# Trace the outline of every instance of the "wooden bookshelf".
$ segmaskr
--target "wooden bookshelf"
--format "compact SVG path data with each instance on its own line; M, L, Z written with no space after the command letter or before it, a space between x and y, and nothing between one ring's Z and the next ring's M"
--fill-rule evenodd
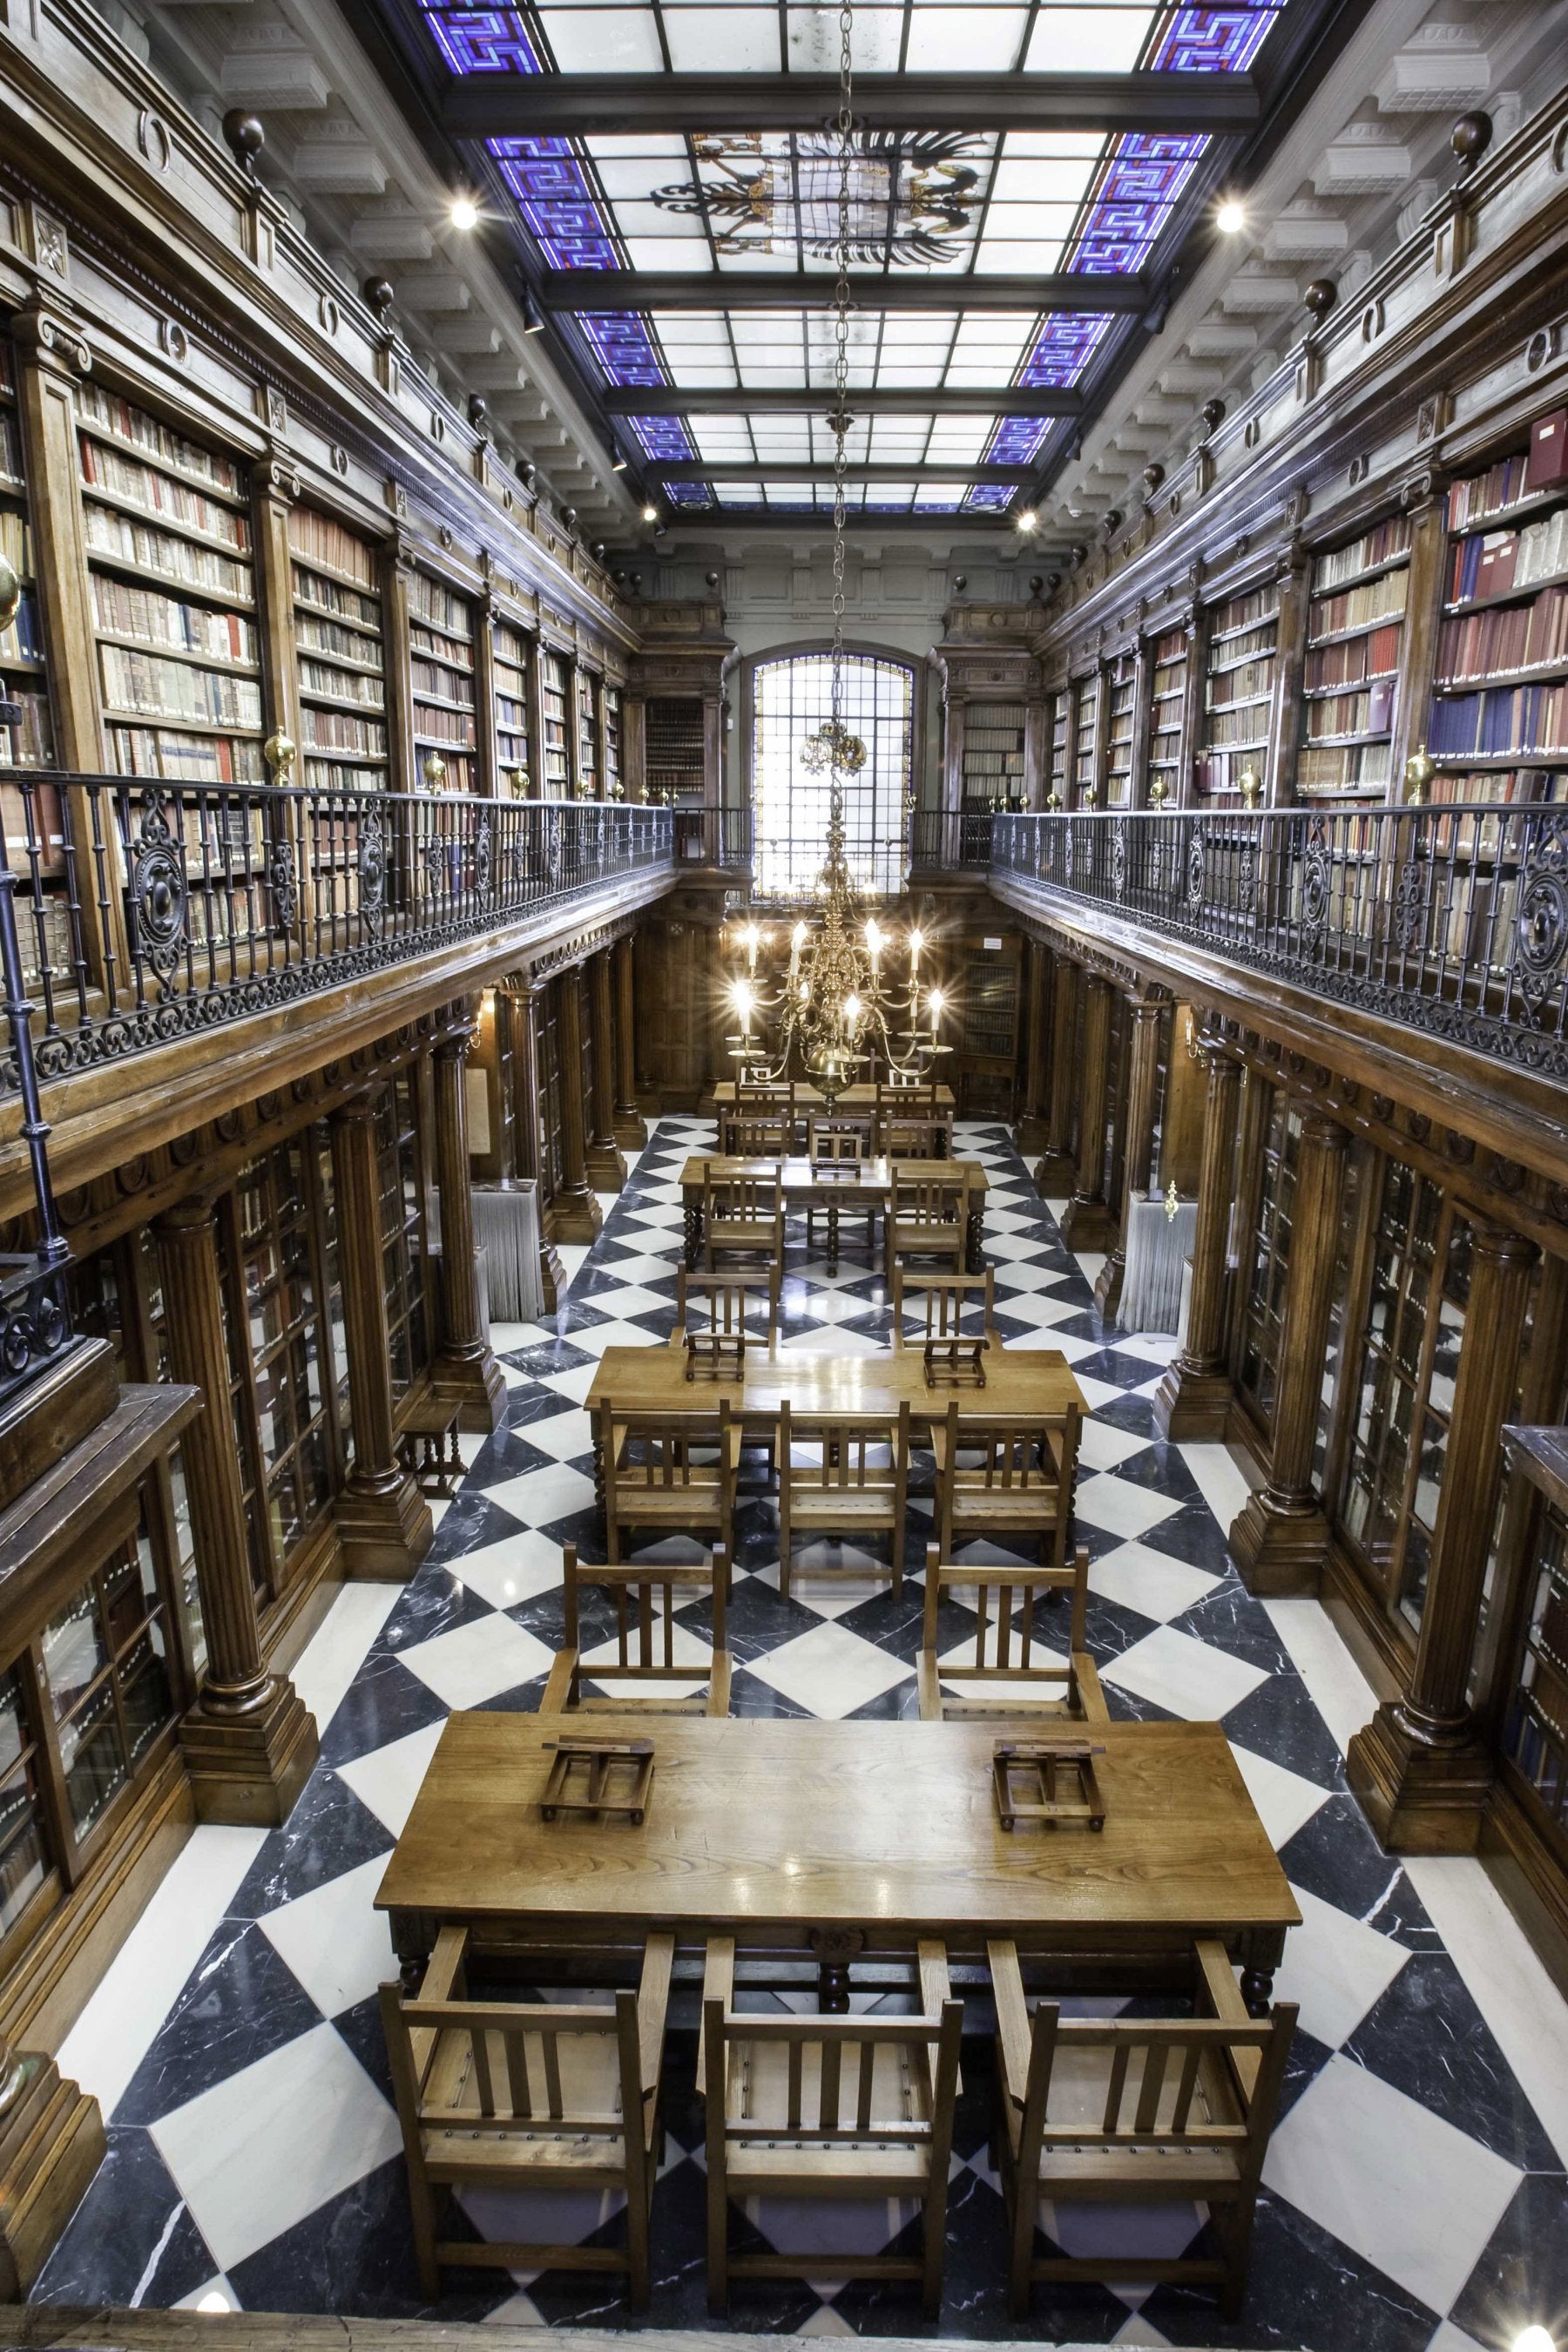
M1049 768L1047 795L1054 793L1065 807L1068 795L1069 733L1071 712L1069 690L1065 686L1051 696Z
M1106 806L1130 805L1134 750L1135 700L1137 682L1137 655L1131 649L1115 657L1107 669L1105 688L1107 736Z
M469 600L416 568L408 580L411 677L416 779L418 788L471 794L477 784L477 721L473 614Z
M1412 543L1412 520L1403 514L1381 520L1355 540L1319 555L1313 562L1308 607L1296 788L1298 798L1382 802L1388 796L1394 705L1405 647Z
M1272 582L1220 604L1210 614L1202 736L1195 769L1195 796L1199 802L1218 801L1241 804L1240 777L1249 766L1262 779L1268 752L1278 661L1279 609L1277 583Z
M1073 688L1072 752L1072 805L1079 807L1097 804L1098 767L1103 679L1099 669L1076 681Z
M20 726L0 728L0 766L36 769L55 765L55 743L47 686L46 658L36 587L26 473L11 345L0 341L0 549L21 582L22 598L15 622L0 637L0 696L21 706L24 715ZM5 834L7 847L13 846L12 795L6 794Z
M1179 628L1166 632L1152 645L1147 790L1151 804L1162 803L1162 794L1154 790L1157 782L1163 787L1163 804L1173 807L1180 799L1184 708L1186 701L1189 639L1186 630Z
M88 380L76 387L78 442L98 677L108 764L118 774L209 785L264 783L264 724L248 489L238 462L199 446L106 387Z
M579 668L576 677L576 734L577 752L576 786L580 798L596 798L600 789L598 721L599 680L587 671Z
M624 794L623 698L621 688L606 682L603 689L605 796L612 800L619 800Z
M494 630L494 719L500 791L523 797L532 789L529 719L529 667L533 642L513 623L499 620Z
M1568 800L1568 415L1560 411L1531 424L1521 448L1500 458L1484 473L1454 483L1448 497L1448 532L1427 747L1440 772L1429 789L1433 801Z
M571 793L567 705L568 667L564 656L545 646L540 653L541 707L543 734L542 797L556 799L566 798Z
M645 708L647 789L650 799L673 803L702 801L704 787L703 705L700 697L669 697L648 699Z
M1026 713L1021 706L1006 703L971 702L966 708L962 745L962 799L965 810L975 813L1024 805Z
M345 526L316 509L299 505L290 511L289 527L296 650L302 731L300 782L318 790L355 792L385 789L390 781L381 595L376 550Z

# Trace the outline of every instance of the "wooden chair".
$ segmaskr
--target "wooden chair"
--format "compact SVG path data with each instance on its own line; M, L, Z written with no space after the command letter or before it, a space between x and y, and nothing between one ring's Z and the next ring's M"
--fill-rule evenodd
M944 1150L950 1129L942 1119L911 1117L882 1109L877 1115L877 1150L892 1160L931 1160L949 1156Z
M645 2309L649 2294L648 2228L659 2137L658 2102L674 1938L662 1933L647 1938L638 1990L619 1990L602 2006L560 2005L501 1998L468 1999L467 1990L468 1928L443 1925L418 1996L410 2000L395 1982L381 1986L381 2007L405 2147L421 2293L432 2302L439 2295L442 2265L531 2271L552 2267L625 2273L632 2305ZM439 2235L447 2197L460 2188L625 2194L626 2220L626 2248L484 2242Z
M890 1577L895 1594L902 1589L902 1560L910 1460L910 1406L905 1400L896 1415L827 1412L806 1414L794 1412L787 1398L781 1400L778 1435L781 1594L789 1595L793 1541L800 1534L825 1534L854 1542L868 1535L887 1534L890 1539ZM886 1450L889 1458L885 1464L875 1458ZM797 1448L807 1457L802 1462L794 1459Z
M1002 1346L994 1323L994 1268L988 1267L980 1275L924 1275L910 1273L897 1263L891 1269L892 1342L895 1350L919 1343L922 1349L927 1386L934 1386L941 1378L985 1385L985 1354ZM918 1315L924 1318L921 1340L910 1341L905 1323Z
M868 1118L812 1113L807 1119L807 1152L814 1176L830 1181L842 1177L847 1184L855 1184L863 1162L870 1156L871 1123ZM808 1200L805 1210L807 1250L815 1248L815 1220L819 1212L826 1214L827 1225L827 1260L830 1273L837 1269L840 1208L837 1200L820 1203ZM868 1256L875 1251L877 1210L874 1202L867 1206L867 1245Z
M1280 2003L1262 2021L1248 2016L1223 1944L1205 1941L1195 1946L1194 2015L1165 2020L1062 2018L1058 2004L1042 1998L1030 2017L1016 1948L1010 1941L993 1941L987 1950L998 2021L998 2144L1010 2231L1009 2305L1014 2317L1026 2316L1033 2281L1173 2281L1217 2287L1221 2311L1232 2321L1240 2315L1258 2187L1277 2109L1297 2014L1295 2004ZM1058 2206L1097 2201L1124 2207L1173 2200L1205 2204L1220 2249L1218 2256L1035 2256L1033 2241L1040 2200Z
M732 1258L737 1255L782 1268L784 1259L784 1224L782 1187L776 1179L748 1175L714 1175L710 1170L704 1182L702 1229L709 1269L717 1270L721 1257Z
M1038 1541L1043 1564L1065 1565L1080 1422L1079 1407L1070 1404L1058 1428L1028 1416L969 1417L960 1438L958 1400L952 1399L944 1420L933 1416L931 1433L935 1469L935 1526L942 1559L952 1559L959 1541L1026 1534Z
M889 1167L889 1195L885 1224L885 1271L890 1279L892 1268L901 1255L934 1256L947 1261L955 1275L963 1271L966 1260L969 1202L967 1172L942 1173L929 1165L917 1169L893 1161Z
M735 2013L733 1938L713 1937L707 1946L699 2075L706 2107L709 2298L714 2310L727 2309L731 2277L885 2278L920 2281L925 2316L935 2318L941 2301L948 2178L960 2055L963 2005L951 1995L944 1946L925 1940L918 1947L922 2014L895 2016L835 2016ZM731 2254L729 2249L729 2205L750 2198L904 2200L921 2206L923 2247L920 2255Z
M732 1558L735 1494L742 1444L741 1426L731 1423L729 1400L721 1398L712 1414L667 1414L618 1408L607 1398L602 1407L605 1505L607 1559L612 1565L622 1561L623 1531L628 1528L657 1529L661 1534L707 1535Z
M1085 1629L1089 1552L1080 1546L1070 1568L1014 1569L994 1564L958 1565L943 1563L935 1543L926 1554L923 1629L918 1667L921 1718L937 1720L1047 1713L1100 1724L1110 1720L1095 1663L1088 1651ZM1037 1662L1033 1654L1040 1636L1035 1622L1036 1601L1063 1591L1071 1593L1066 1665ZM973 1661L940 1665L939 1615L942 1600L959 1596L974 1612ZM995 1696L952 1696L942 1689L943 1681L995 1685Z
M793 1150L796 1132L797 1112L795 1084L772 1081L758 1083L749 1082L742 1077L736 1088L733 1115L743 1120L763 1120L776 1123L783 1129L785 1150Z
M747 1349L771 1350L778 1341L782 1267L731 1267L716 1272L692 1272L682 1264L678 1271L677 1319L669 1345L685 1351L688 1381L702 1374L717 1378L740 1376ZM766 1306L765 1328L758 1328L757 1306Z
M564 1644L555 1654L539 1713L606 1708L722 1717L729 1713L731 1661L725 1644L725 1621L730 1584L730 1561L721 1545L702 1563L580 1566L574 1544L563 1549L565 1602ZM711 1659L709 1666L675 1657L677 1598L708 1593L711 1599ZM616 1658L584 1663L581 1601L585 1589L614 1597ZM639 1685L630 1698L582 1695L584 1681L628 1683ZM707 1681L707 1698L682 1696L658 1696L659 1684Z
M748 1160L784 1159L793 1143L793 1123L781 1115L777 1117L738 1111L726 1113L721 1123L720 1150L721 1156Z

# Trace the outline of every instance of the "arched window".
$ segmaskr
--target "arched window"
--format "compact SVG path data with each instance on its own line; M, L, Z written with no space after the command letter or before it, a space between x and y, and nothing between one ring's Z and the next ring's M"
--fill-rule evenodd
M806 769L801 757L805 741L832 716L831 656L814 653L757 663L753 675L753 788L755 824L755 887L762 897L795 897L810 890L824 859L830 778ZM847 727L868 745L865 767L845 781L846 855L855 882L868 895L892 895L902 887L905 867L905 803L911 777L914 688L912 668L893 659L847 653L843 660L841 713Z

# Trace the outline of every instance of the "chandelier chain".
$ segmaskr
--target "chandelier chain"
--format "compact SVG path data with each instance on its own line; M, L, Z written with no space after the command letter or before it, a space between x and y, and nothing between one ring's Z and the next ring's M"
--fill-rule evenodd
M849 279L854 121L853 117L852 44L854 14L852 0L845 0L839 10L840 43L839 100L837 119L838 167L837 258L837 273L835 292L833 560L831 715L836 737L842 728L847 504L846 494L847 419L848 342L851 303ZM837 763L830 778L830 802L837 803L841 796Z

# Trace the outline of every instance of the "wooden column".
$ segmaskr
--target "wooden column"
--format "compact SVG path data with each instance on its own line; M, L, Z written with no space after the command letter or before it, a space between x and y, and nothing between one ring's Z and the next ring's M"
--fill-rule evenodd
M1424 745L1432 702L1432 681L1436 667L1445 569L1447 559L1447 507L1443 485L1429 472L1406 487L1405 500L1412 516L1412 541L1406 591L1405 632L1394 686L1387 800L1397 804L1406 798L1404 772L1407 760Z
M478 793L494 799L500 790L496 720L495 608L492 595L488 588L474 604L474 680L477 746L475 770Z
M1055 956L1046 1149L1034 1171L1037 1187L1044 1197L1058 1199L1070 1194L1077 1176L1072 1146L1076 1033L1079 969L1058 952Z
M559 1051L562 1078L561 1090L563 1185L552 1205L555 1239L592 1244L603 1227L603 1213L588 1176L585 1114L581 1077L583 1066L582 967L573 967L560 976Z
M637 1106L636 1076L636 999L634 936L627 932L614 946L616 1076L613 1128L617 1143L638 1151L647 1143L647 1128Z
M1315 1592L1328 1540L1327 1520L1310 1479L1331 1306L1334 1266L1339 1242L1348 1133L1321 1111L1303 1113L1292 1214L1287 1292L1266 1484L1252 1495L1229 1531L1229 1547L1247 1589L1263 1596Z
M615 1039L610 948L605 948L589 958L584 968L588 992L592 1045L592 1086L585 1160L589 1179L595 1191L621 1192L626 1180L626 1164L616 1142L615 1104Z
M482 1314L475 1255L467 1097L467 1056L477 1034L477 1024L471 1021L437 1042L433 1058L437 1171L440 1203L442 1318L440 1348L431 1373L437 1393L462 1398L461 1427L488 1434L504 1419L505 1379L492 1352Z
M1061 1226L1063 1239L1072 1250L1108 1251L1115 1239L1115 1224L1104 1191L1112 984L1094 972L1084 972L1086 997L1076 1186Z
M643 696L632 693L629 688L623 696L622 712L623 727L622 754L625 797L629 802L644 803L647 799L646 772L646 703Z
M512 1009L512 1053L513 1122L516 1173L520 1180L542 1183L541 1111L534 1011L539 988L530 976L519 973L507 983ZM546 1229L542 1197L539 1202L541 1278L546 1312L553 1316L567 1287L563 1267Z
M1310 563L1303 551L1295 551L1282 562L1278 571L1279 607L1274 697L1268 714L1268 745L1265 754L1263 804L1270 807L1291 805L1297 798L1295 782L1302 725L1301 688L1304 676Z
M1047 1123L1050 1081L1050 1034L1052 1020L1052 960L1049 950L1037 939L1026 940L1028 961L1028 990L1026 1011L1026 1051L1022 1112L1016 1135L1020 1152L1039 1151L1048 1140Z
M1134 681L1131 761L1128 780L1128 807L1139 809L1147 805L1148 771L1152 699L1152 684L1155 667L1153 644L1142 634L1137 640Z
M1112 1319L1120 1305L1125 1274L1128 1231L1133 1200L1147 1198L1152 1179L1154 1125L1158 1092L1160 1027L1167 1008L1164 1000L1128 1000L1127 1071L1121 1195L1117 1204L1118 1228L1112 1248L1096 1283L1096 1304L1102 1317Z
M421 793L429 790L419 767L412 686L412 655L409 584L413 566L411 547L399 537L391 543L382 568L384 588L383 614L385 713L388 739L390 780L395 792Z
M345 1567L352 1577L403 1581L412 1576L429 1547L435 1530L427 1503L397 1460L383 1266L377 1151L373 1102L359 1097L334 1113L331 1121L335 1199L353 1422L353 1464L335 1511Z
M318 1756L317 1727L287 1677L268 1671L262 1655L244 1510L242 1481L230 1400L230 1377L213 1202L198 1194L166 1212L155 1223L171 1370L175 1380L201 1389L206 1407L182 1436L193 1541L208 1655L196 1703L182 1721L180 1737L200 1821L273 1827L285 1821Z
M1203 1150L1192 1261L1192 1286L1184 1352L1166 1370L1154 1398L1153 1421L1159 1435L1175 1442L1223 1442L1233 1393L1225 1357L1226 1261L1235 1184L1236 1143L1241 1067L1216 1040L1206 1040L1200 1049L1206 1079Z
M1479 1225L1474 1230L1469 1292L1419 1634L1408 1695L1380 1706L1371 1724L1352 1740L1347 1757L1348 1781L1384 1847L1403 1853L1450 1853L1474 1851L1493 1764L1468 1704L1468 1688L1482 1606L1502 1460L1500 1434L1514 1400L1535 1245L1504 1228Z

